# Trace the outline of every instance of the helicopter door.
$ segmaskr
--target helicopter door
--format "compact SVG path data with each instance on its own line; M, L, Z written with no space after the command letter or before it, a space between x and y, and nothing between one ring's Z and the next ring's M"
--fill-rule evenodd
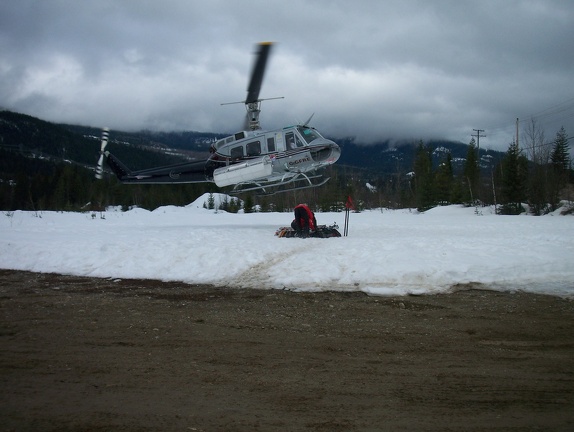
M285 152L285 142L283 136L284 135L280 132L278 133L276 133L275 136L276 148L277 152Z
M270 136L268 137L267 138L267 149L268 153L274 153L276 150L275 142L275 138L274 136Z
M296 148L294 132L289 132L285 134L285 138L287 145L287 150L292 150Z

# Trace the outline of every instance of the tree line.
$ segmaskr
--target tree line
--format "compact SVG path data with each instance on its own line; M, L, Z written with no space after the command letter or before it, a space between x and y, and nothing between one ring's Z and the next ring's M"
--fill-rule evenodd
M562 127L551 142L546 142L542 129L532 120L519 147L518 142L511 142L501 160L496 161L480 153L473 138L469 143L465 160L462 167L454 163L449 151L437 162L432 145L419 142L413 147L414 159L410 166L401 166L398 162L393 172L381 172L376 170L336 164L327 168L324 173L331 180L322 187L295 191L267 196L244 194L225 203L224 211L290 211L301 202L307 203L317 211L343 211L347 197L351 196L358 210L377 208L416 208L421 212L438 205L456 204L473 205L495 205L501 214L517 214L526 210L524 203L532 214L539 215L555 210L562 199L570 200L574 181L570 156L569 137ZM95 181L93 169L87 169L88 164L38 157L31 157L15 148L0 147L0 210L40 210L73 211L102 210L109 206L120 206L125 209L136 206L152 210L163 205L186 205L205 193L224 192L211 183L172 185L122 185L111 175L100 181ZM91 142L89 146L83 144L84 150L96 155L95 143ZM149 158L160 156L146 152L138 156L150 163ZM133 153L126 153L125 157L132 160ZM118 151L129 151L127 147L120 147Z
M449 154L437 168L433 169L430 160L430 149L419 143L411 183L415 207L422 211L441 204L494 205L500 214L519 214L527 210L536 215L546 214L557 209L561 200L571 200L574 173L572 169L568 135L563 127L557 132L554 140L546 143L542 132L533 119L526 133L526 142L523 148L515 141L510 144L502 160L496 164L479 159L477 148L474 138L469 143L467 155L462 172L458 175L454 175Z

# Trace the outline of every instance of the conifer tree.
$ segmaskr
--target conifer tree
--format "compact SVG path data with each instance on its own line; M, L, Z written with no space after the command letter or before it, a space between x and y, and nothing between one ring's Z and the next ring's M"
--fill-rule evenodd
M227 211L229 211L230 204L229 201L228 196L226 195L219 205L218 210Z
M526 199L528 162L526 158L521 152L516 142L511 143L505 156L501 163L502 177L502 206L501 213L506 214L519 214L523 211L522 204Z
M558 206L560 199L560 192L568 183L571 159L570 161L569 151L568 136L563 126L556 135L556 136L551 154L551 162L552 166L550 183L551 195L551 207L554 211Z
M569 169L570 163L569 151L568 136L563 126L557 133L551 155L551 160L553 165L559 169L565 171Z
M448 204L452 203L453 168L452 165L452 157L450 153L448 153L444 161L438 167L435 178L435 188L437 201L441 204Z
M424 211L432 208L435 202L434 200L433 187L433 177L431 153L429 148L423 145L422 141L420 141L417 148L414 164L414 176L415 188L416 206L419 211Z
M464 178L466 182L467 189L464 200L472 205L474 201L478 199L477 193L480 176L476 143L473 137L469 144L469 146L463 172Z
M244 213L252 213L253 211L254 203L253 196L250 194L249 194L245 197L244 202Z
M241 203L239 199L237 198L231 198L229 201L229 203L227 211L231 213L237 213L240 209L241 207Z

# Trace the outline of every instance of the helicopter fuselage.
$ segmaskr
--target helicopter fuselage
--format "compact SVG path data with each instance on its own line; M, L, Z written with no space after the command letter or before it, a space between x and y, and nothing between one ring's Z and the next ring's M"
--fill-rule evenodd
M257 130L253 131L242 131L215 142L210 149L211 154L205 167L205 175L207 180L214 181L218 187L233 185L260 184L272 184L276 182L284 182L294 177L312 175L316 170L323 168L336 162L340 156L340 148L336 143L323 137L317 130L309 126L296 125L270 131Z
M122 183L157 184L167 184L213 182L219 187L232 186L231 194L252 191L267 194L320 186L327 181L318 171L322 168L335 163L340 157L341 151L336 143L323 137L317 130L308 125L313 115L302 125L294 125L275 130L265 131L260 128L259 117L261 101L268 99L260 99L259 94L266 64L272 44L267 42L259 44L259 49L249 84L247 97L244 102L247 110L246 129L215 142L210 146L210 155L207 160L186 162L177 164L132 171L115 156L105 149L108 142L108 130L104 128L96 175L97 179L102 177L102 165L105 160Z

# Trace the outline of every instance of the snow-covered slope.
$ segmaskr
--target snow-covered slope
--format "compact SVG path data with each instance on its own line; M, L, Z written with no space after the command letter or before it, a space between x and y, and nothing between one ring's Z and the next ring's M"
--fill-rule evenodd
M90 213L18 212L0 214L0 268L115 278L145 278L224 286L310 291L331 290L361 290L372 294L387 295L438 293L469 287L500 290L519 290L574 297L574 217L496 216L490 208L475 209L456 206L439 207L424 213L406 210L351 212L348 237L321 239L278 238L274 234L278 227L290 224L293 215L286 213L231 214L202 208L206 196L185 207L163 207L151 212L139 208L126 212L107 211L103 220L98 213L94 219ZM317 213L318 224L337 224L343 229L344 213Z

